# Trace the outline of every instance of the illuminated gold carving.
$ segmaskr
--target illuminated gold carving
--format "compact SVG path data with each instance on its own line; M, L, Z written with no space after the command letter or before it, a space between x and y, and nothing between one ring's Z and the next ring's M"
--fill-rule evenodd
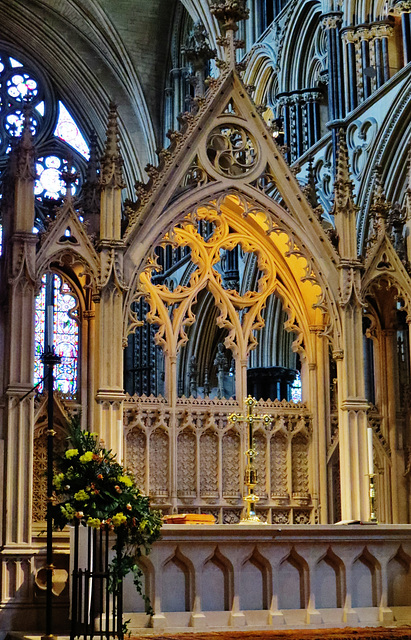
M264 248L262 239L248 235L238 219L233 216L228 220L224 213L211 206L203 207L188 216L165 236L162 245L170 244L174 247L189 247L191 251L191 261L195 267L187 286L179 285L172 291L164 284L153 284L152 273L159 268L154 258L150 259L145 269L140 276L141 289L146 297L150 307L147 320L159 327L155 337L156 344L161 345L165 353L171 358L176 357L178 351L188 340L185 329L194 323L195 317L193 306L200 291L206 289L212 294L219 312L216 322L219 327L228 330L228 335L225 339L225 345L239 360L246 359L250 350L256 347L257 341L254 332L265 326L261 313L265 306L268 296L275 291L277 284L274 259ZM242 251L255 253L260 276L256 291L248 291L242 294L234 290L224 290L221 274L215 268L220 261L221 251L232 250L237 246L241 247ZM202 221L209 223L211 230L210 235L203 237L197 229Z

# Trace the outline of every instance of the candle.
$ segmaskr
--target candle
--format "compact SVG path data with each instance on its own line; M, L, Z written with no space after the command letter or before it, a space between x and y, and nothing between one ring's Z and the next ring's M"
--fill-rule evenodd
M50 349L51 349L53 345L54 329L54 306L52 305L48 305L47 308L47 344Z
M374 473L374 469L373 450L373 429L370 427L368 427L367 430L368 453L368 472L370 476L375 474Z

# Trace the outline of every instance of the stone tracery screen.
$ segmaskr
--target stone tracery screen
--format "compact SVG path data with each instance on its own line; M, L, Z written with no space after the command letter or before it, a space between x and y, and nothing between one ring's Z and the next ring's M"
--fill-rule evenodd
M142 491L149 493L152 502L166 514L172 511L211 513L221 522L237 522L241 516L244 472L246 435L241 426L232 427L227 421L227 415L239 409L234 401L199 399L190 403L189 399L181 399L174 410L162 399L133 396L126 402L125 417L126 462L137 476ZM273 423L266 428L256 430L257 466L259 480L256 493L261 497L257 509L268 521L273 523L314 522L315 517L309 480L308 461L311 444L311 419L306 406L301 403L297 405L291 402L267 401L258 405L257 411L273 415Z
M153 250L140 274L134 304L143 300L147 310L144 317L132 316L133 325L149 324L153 329L151 336L164 357L164 396L129 395L126 404L126 459L131 468L136 469L142 489L163 512L210 512L222 523L234 523L240 519L243 506L246 435L242 426L227 424L227 415L238 411L247 393L247 366L266 368L272 365L289 373L302 343L302 333L282 279L277 276L278 260L286 261L293 252L301 259L301 254L295 244L251 207L239 196L231 193L218 201L200 205L166 233ZM288 392L284 394L284 384L277 383L282 397L265 395L257 411L272 413L274 420L269 427L256 429L259 510L262 518L272 523L315 522L310 462L311 438L311 418L306 405L301 402L301 376L295 369ZM296 276L287 276L287 283L302 281L311 288L309 264L293 260ZM240 161L253 162L248 152L249 140L242 138L234 141L240 150ZM276 356L282 358L281 362L271 361ZM276 240L267 239L271 233Z

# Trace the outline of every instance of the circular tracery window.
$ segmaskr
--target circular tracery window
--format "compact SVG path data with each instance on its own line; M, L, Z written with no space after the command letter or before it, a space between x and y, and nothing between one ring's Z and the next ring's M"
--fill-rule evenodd
M207 155L215 170L222 175L234 178L246 175L253 170L257 162L258 157L256 145L253 139L247 130L237 124L225 124L214 128L210 134L207 141Z

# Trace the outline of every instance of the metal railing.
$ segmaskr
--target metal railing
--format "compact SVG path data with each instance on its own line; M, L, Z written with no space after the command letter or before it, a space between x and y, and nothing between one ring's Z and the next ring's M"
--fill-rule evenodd
M123 622L123 580L116 572L112 564L113 556L111 549L110 533L108 527L102 528L97 530L87 527L87 541L85 546L80 540L80 527L77 522L74 530L73 569L71 575L71 628L70 639L78 638L91 639L96 637L109 639L113 637L123 640L124 635ZM117 553L121 553L119 544Z

